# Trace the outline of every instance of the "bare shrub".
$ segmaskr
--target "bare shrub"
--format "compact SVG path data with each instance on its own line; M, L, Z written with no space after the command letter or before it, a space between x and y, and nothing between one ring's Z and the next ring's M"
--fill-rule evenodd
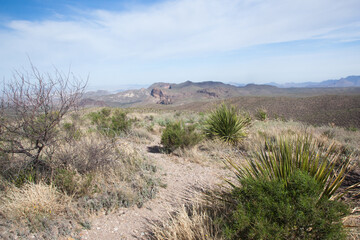
M106 168L112 165L116 164L119 156L116 152L116 147L114 139L110 139L103 136L99 134L93 133L83 137L81 139L69 142L65 142L54 154L53 159L54 163L60 167L65 168L72 168L81 174L89 172L94 171L100 168Z
M47 73L43 74L35 67L31 64L31 73L18 71L14 73L13 79L4 84L0 99L0 154L19 154L25 158L33 165L37 167L46 165L40 156L45 148L55 144L58 140L57 126L64 115L76 106L78 101L81 97L86 85L86 82L81 81L69 72L65 74L56 69L54 74Z

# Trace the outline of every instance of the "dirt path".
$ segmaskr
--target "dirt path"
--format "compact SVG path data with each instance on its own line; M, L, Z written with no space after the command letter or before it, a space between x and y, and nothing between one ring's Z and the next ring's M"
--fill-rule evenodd
M142 208L135 207L127 208L123 208L116 212L108 215L99 216L92 220L92 228L81 232L81 239L97 240L100 239L149 239L146 235L146 228L149 221L164 219L168 218L168 212L177 208L181 203L185 203L187 199L192 197L197 192L193 189L205 189L216 184L221 183L220 175L225 173L225 170L221 169L217 166L205 166L189 162L181 158L174 156L146 151L147 157L154 159L161 172L162 181L168 186L165 188L160 188L158 194L155 199L146 202ZM150 146L143 146L146 148Z

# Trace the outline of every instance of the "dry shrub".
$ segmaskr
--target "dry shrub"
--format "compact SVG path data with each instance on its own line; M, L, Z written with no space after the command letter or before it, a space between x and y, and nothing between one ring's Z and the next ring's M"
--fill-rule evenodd
M221 230L214 220L217 216L220 216L220 212L218 208L214 205L211 207L204 205L204 203L195 202L187 205L182 205L178 211L170 215L169 220L158 223L153 223L151 231L152 239L161 240L182 240L197 239L201 240L216 239L223 239L221 236Z
M86 136L77 141L67 142L62 145L55 153L53 158L55 163L60 167L73 168L78 172L82 174L113 165L117 162L118 158L117 150L114 139L107 138L99 134L93 133Z
M38 218L42 216L47 217L55 216L62 212L66 208L69 198L59 193L56 188L45 184L41 182L37 184L31 183L25 184L23 187L19 188L14 187L11 189L2 197L0 211L2 215L9 219L22 220L32 220Z

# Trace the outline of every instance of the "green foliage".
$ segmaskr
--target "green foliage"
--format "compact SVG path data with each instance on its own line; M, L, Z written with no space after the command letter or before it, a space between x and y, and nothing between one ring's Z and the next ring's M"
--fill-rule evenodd
M355 126L352 126L348 127L348 130L354 132L358 131L358 128L354 127Z
M263 121L267 120L267 114L266 110L262 109L258 109L256 113L256 118L261 121Z
M223 103L220 107L213 111L205 122L205 133L209 138L215 137L219 138L225 142L233 144L237 144L240 140L246 136L244 129L250 125L251 120L249 116L240 116L234 106L229 106L229 107L224 104Z
M93 175L91 174L78 175L76 171L72 170L64 169L61 168L57 169L54 177L52 183L61 191L69 195L76 196L78 197L86 194L91 190L91 186L93 179Z
M128 118L126 112L117 109L113 112L111 117L111 109L107 108L104 108L98 112L93 112L89 114L90 120L91 118L92 124L96 124L98 131L99 131L109 136L115 137L122 133L127 132L131 129L132 120Z
M20 171L16 173L10 173L7 177L11 179L13 184L17 187L20 187L27 183L31 182L35 182L37 181L39 177L38 176L39 174L37 170L30 164L30 165L24 168L20 169Z
M256 179L279 180L283 181L286 185L294 172L298 170L304 171L314 178L322 187L321 198L339 197L341 195L333 196L336 191L344 180L351 160L347 157L344 159L340 158L341 153L336 148L334 144L326 148L309 136L298 136L294 138L271 138L266 140L265 146L254 153L254 159L248 160L248 164L244 166L237 166L230 161L229 162L232 166L239 181L246 178Z
M269 181L267 180L246 178L241 181L241 187L233 190L232 195L233 205L229 217L224 219L224 232L227 239L345 239L345 234L342 225L341 218L348 213L347 207L342 203L325 199L317 200L322 191L322 186L312 177L307 174L300 171L296 171L289 177L287 185L282 181L275 179Z
M56 172L56 173L53 180L53 184L61 191L70 195L74 195L76 191L77 185L75 177L76 176L76 172L65 169L58 169Z
M157 120L158 125L164 127L170 123L172 122L167 118L166 119L160 118L158 119Z
M165 129L162 134L161 139L161 143L164 147L165 151L170 152L172 152L178 148L188 148L193 146L200 142L202 138L195 130L195 126L193 125L186 125L182 122L173 122L175 123L171 123L167 124Z

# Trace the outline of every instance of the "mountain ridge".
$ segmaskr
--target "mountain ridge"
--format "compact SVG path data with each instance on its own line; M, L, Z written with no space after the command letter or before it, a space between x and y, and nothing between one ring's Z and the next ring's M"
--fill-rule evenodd
M272 96L305 97L323 95L360 95L360 87L337 87L342 85L336 80L329 80L324 83L336 87L317 87L317 85L311 85L311 87L305 88L295 87L283 88L271 85L261 84L263 85L253 84L248 84L244 86L236 86L215 81L197 82L188 81L181 83L170 83L160 82L152 84L150 87L133 90L129 90L113 94L106 92L99 91L86 94L83 101L84 105L89 105L93 106L97 104L118 107L135 107L161 105L172 105L177 106L197 102L205 102L229 99L230 98L244 96ZM351 86L360 83L360 77L354 76L345 78L341 80ZM103 96L98 94L104 93Z
M356 75L352 75L344 78L336 79L325 80L320 82L307 82L295 83L291 82L282 84L280 84L273 82L268 83L265 85L270 85L275 86L281 88L324 88L345 87L360 87L360 76Z

